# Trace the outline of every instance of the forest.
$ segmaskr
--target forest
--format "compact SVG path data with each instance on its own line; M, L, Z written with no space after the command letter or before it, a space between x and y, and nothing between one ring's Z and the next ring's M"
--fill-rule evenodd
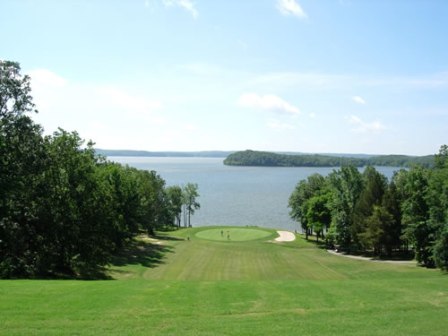
M415 156L395 155L376 155L367 157L363 156L340 155L302 154L294 154L296 155L269 152L259 151L247 150L236 152L231 154L224 160L224 164L234 166L259 166L282 167L338 167L346 165L352 165L357 167L361 167L369 165L376 166L407 167L417 164L425 167L429 167L433 165L434 159L432 155L419 157Z
M36 112L31 94L30 77L21 75L19 63L0 60L0 278L29 277L95 277L105 264L140 232L151 234L168 226L180 226L183 212L185 217L184 225L189 225L190 217L198 207L198 185L190 183L184 186L166 186L165 182L155 171L143 171L111 162L96 154L92 142L85 143L76 132L70 132L60 129L49 136L44 136L42 127L34 122L29 115Z
M312 175L297 184L289 200L290 214L293 219L300 222L307 238L311 234L324 241L327 247L350 253L372 254L379 257L392 257L413 254L420 265L428 267L438 267L448 271L448 146L443 145L435 158L434 168L427 168L417 165L407 170L403 169L396 172L390 181L372 166L366 167L362 173L354 166L344 166L325 177L318 174Z

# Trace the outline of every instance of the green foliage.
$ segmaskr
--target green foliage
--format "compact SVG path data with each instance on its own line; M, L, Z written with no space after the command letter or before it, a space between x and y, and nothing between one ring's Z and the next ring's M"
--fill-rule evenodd
M191 217L195 212L195 210L200 209L200 203L196 200L199 196L198 187L198 185L193 183L187 183L187 184L183 189L183 200L185 207L186 211L187 221L185 221L185 225L189 227L191 227Z
M19 277L66 276L96 277L104 266L111 260L111 256L126 245L142 229L150 233L167 225L173 225L180 206L173 193L166 190L164 180L154 172L141 171L109 162L96 155L92 143L85 144L76 132L70 133L61 129L50 136L43 137L41 127L33 122L26 114L35 110L30 93L30 77L21 75L19 64L0 60L0 278ZM194 202L190 207L193 212L199 206Z
M366 227L364 231L360 233L360 239L363 245L366 250L373 249L375 254L380 255L382 250L383 237L386 232L385 227L393 226L393 217L384 207L380 206L374 206L372 214L367 218L366 223Z
M176 226L179 227L181 226L181 217L183 201L182 188L178 186L171 186L166 188L166 193L168 201L168 207L169 217L171 218L171 222L173 222L174 220Z
M308 200L307 205L306 219L308 224L316 234L318 240L320 235L323 235L323 231L329 228L331 221L331 210L329 206L331 198L331 194L327 193L323 194L314 196Z
M326 231L327 245L354 252L369 253L380 256L384 254L391 258L394 251L413 251L418 262L427 267L437 266L445 269L446 244L444 231L448 222L448 161L447 146L442 146L436 158L436 166L431 169L418 166L396 172L390 182L373 167L368 166L361 175L355 166L346 166L334 171L325 178L321 176L314 176L299 182L290 197L289 202L291 218L300 222L307 235L314 232L318 236ZM327 222L332 222L329 228Z
M403 167L409 167L416 164L427 167L434 166L434 156L429 156L417 157L398 155L374 156L368 158L364 158L345 156L336 156L313 154L303 154L297 155L283 154L268 152L247 150L236 152L231 154L224 160L224 164L236 166L255 166L288 167L330 167L353 166L359 167L366 166L380 166Z
M296 186L289 199L290 217L301 223L301 227L305 232L307 239L309 234L312 230L312 225L309 221L311 213L309 210L310 201L313 197L318 196L324 193L326 189L326 185L325 178L319 174L313 174L308 177L307 180L300 181ZM311 218L312 222L313 218Z
M434 260L437 266L443 270L448 271L448 225L446 225L442 232L440 234L435 244L434 249Z
M243 166L269 166L276 167L274 166L285 167L338 167L344 165L350 165L361 166L365 163L361 159L319 155L295 155L281 154L269 152L265 152L246 150L247 151L236 152L231 154L224 160L224 164L228 165Z
M332 223L331 225L335 227L336 238L336 242L340 247L341 249L350 250L353 241L352 232L355 206L363 187L363 182L362 177L358 170L353 166L345 166L329 175L328 179L333 191L333 198L331 206L332 218Z
M34 103L32 102L30 78L28 75L23 76L20 72L21 69L19 63L15 62L0 60L0 117L2 120L11 118L19 117L28 112L36 112Z
M387 179L372 166L367 166L362 175L363 183L363 187L355 206L353 216L353 222L351 228L354 244L360 247L372 246L371 242L360 237L362 234L365 238L364 232L374 228L369 228L369 224L374 223L368 219L372 216L375 207L378 207L382 202L383 196L387 187Z

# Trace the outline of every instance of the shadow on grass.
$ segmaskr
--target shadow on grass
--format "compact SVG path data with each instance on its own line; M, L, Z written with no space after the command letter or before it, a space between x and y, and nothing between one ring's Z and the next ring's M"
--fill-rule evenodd
M173 247L155 243L145 240L135 239L131 241L115 255L111 259L109 265L114 266L137 265L141 265L145 267L153 268L164 263L163 259L165 258L166 253L173 251ZM16 275L0 277L0 279L21 279L44 280L113 280L114 278L109 275L109 266L104 266L93 264L82 264L77 266L77 271L67 267L63 268L59 267L43 274L29 275ZM185 240L183 239L166 236L162 234L157 236L157 240ZM114 270L114 272L121 273L128 273L120 270Z
M174 237L160 232L153 236L156 239L170 241L182 241L186 240L184 238Z
M340 250L339 252L346 255L353 256L358 256L380 261L410 261L414 260L415 256L414 252L410 250L402 250L396 249L389 255L384 252L379 255L372 250L363 251L353 248L349 250ZM330 246L324 239L320 238L318 242L316 239L316 236L310 234L307 241L313 244L317 247L321 249L328 250L332 250L339 251L334 246ZM302 239L305 239L305 236L302 236Z
M141 265L145 267L153 268L159 265L164 263L163 260L167 252L172 252L173 248L169 246L161 245L156 244L145 241L138 240L134 240L127 246L118 254L112 258L110 264L114 266L137 265ZM165 237L159 239L167 240Z

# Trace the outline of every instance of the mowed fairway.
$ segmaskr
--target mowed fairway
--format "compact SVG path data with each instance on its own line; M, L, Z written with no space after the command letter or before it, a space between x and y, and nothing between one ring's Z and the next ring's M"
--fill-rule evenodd
M299 238L292 243L272 243L277 235L275 230L258 230L254 228L209 228L181 229L157 240L143 240L110 267L110 273L115 280L97 281L12 280L0 281L0 334L7 335L273 335L446 335L446 321L448 314L448 276L436 270L427 270L411 265L401 265L355 260L332 255Z

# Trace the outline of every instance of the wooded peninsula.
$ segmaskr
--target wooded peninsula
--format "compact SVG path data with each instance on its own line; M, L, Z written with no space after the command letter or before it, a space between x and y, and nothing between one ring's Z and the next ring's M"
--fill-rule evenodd
M260 151L246 150L230 154L224 161L224 165L235 166L258 166L281 167L339 167L348 165L357 167L372 166L409 167L413 165L420 165L424 167L432 167L434 164L434 155L422 156L390 155L379 155L375 156L361 155L334 155L308 154L293 154L295 155Z

